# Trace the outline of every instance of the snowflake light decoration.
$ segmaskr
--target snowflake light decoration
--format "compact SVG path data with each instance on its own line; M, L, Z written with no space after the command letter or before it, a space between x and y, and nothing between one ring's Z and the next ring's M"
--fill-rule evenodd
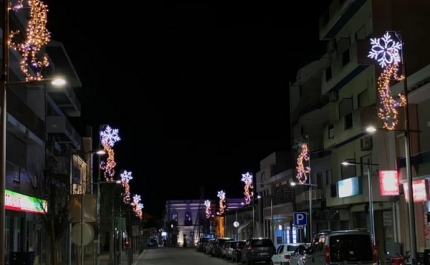
M43 78L41 73L43 68L49 66L48 56L45 54L41 54L42 49L51 39L50 33L46 27L47 23L47 16L48 8L46 4L39 0L28 0L28 6L30 10L28 23L25 36L23 40L20 41L19 30L9 32L8 46L21 54L20 65L20 70L24 75L26 81L42 80ZM9 5L8 10L18 11L24 8L24 0L19 0L13 7L10 2Z
M130 202L130 187L129 182L132 178L133 179L131 171L124 170L121 174L121 181L123 188L124 186L123 200L125 204L129 204Z
M139 195L134 195L133 198L133 202L131 204L133 207L133 211L135 212L136 216L142 219L143 213L142 209L143 211L144 206L141 202L141 196Z
M225 200L225 191L221 190L222 191L218 191L217 197L219 198L219 210L218 214L220 215L224 213L226 207Z
M394 99L391 93L390 86L392 80L399 81L404 79L404 76L398 76L398 65L402 60L400 54L402 50L402 43L393 40L388 32L381 38L374 38L370 39L372 46L368 56L370 58L375 59L384 70L378 78L378 92L380 100L380 107L378 112L378 116L383 122L383 128L390 130L394 130L396 125L398 124L398 113L397 109L398 107L407 105L407 100L405 96L401 94L398 95L398 99Z
M115 143L121 140L119 136L119 130L117 129L113 129L109 126L106 126L105 130L100 132L101 141L102 145L106 145L106 144L112 147L113 147Z
M115 158L115 154L113 148L116 142L120 141L120 139L119 134L118 136L119 130L117 129L113 129L109 126L106 126L105 130L100 131L100 141L103 146L104 149L108 156L106 161L101 161L100 163L100 167L104 172L104 176L107 182L108 181L113 181L113 178L115 174L115 170L114 169L116 166Z
M298 157L297 158L297 162L296 169L297 173L296 177L299 183L303 184L307 182L308 178L309 173L310 175L311 169L309 166L305 166L305 162L310 160L310 158L308 152L308 147L307 143L302 140L296 140L295 143L294 147L299 153Z
M244 188L245 202L246 204L250 204L252 200L253 194L253 175L248 172L244 174L242 174L242 179L241 179L245 184Z
M382 38L370 38L371 45L371 49L369 53L368 57L377 61L382 68L384 68L391 64L397 64L401 62L400 52L402 49L402 44L393 40L387 31Z
M206 218L210 218L211 216L211 201L207 200L204 203L206 208L205 210Z

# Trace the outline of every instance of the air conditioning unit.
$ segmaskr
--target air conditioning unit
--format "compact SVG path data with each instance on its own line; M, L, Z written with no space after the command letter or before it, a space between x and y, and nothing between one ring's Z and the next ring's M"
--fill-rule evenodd
M337 102L338 100L338 91L330 91L329 94L329 101L332 102Z
M331 40L327 42L327 53L334 53L336 50L336 42L335 40Z
M373 141L371 136L366 136L360 139L360 143L361 151L371 151L373 147Z

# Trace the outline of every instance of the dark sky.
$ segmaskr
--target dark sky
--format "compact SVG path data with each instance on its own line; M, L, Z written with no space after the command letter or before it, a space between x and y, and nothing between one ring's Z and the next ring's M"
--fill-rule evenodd
M99 124L107 124L119 129L122 140L115 145L117 168L132 171L134 178L130 183L132 192L141 196L147 212L159 214L167 199L199 199L199 186L205 186L205 198L216 199L217 190L225 189L228 197L242 197L243 186L240 180L241 174L247 171L258 172L260 160L276 150L289 150L290 144L288 82L296 76L297 65L319 50L322 45L318 40L318 21L329 0L317 1L310 6L308 1L177 1L127 1L119 2L68 0L46 0L49 7L49 27L53 39L63 42L83 84L82 88L76 91L82 103L82 118L71 121L81 130L86 125L92 125L97 132Z

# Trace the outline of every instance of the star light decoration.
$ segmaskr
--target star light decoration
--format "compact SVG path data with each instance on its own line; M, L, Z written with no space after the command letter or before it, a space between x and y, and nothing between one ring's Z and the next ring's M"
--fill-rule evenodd
M216 214L220 215L224 213L226 207L225 200L225 191L221 190L222 191L218 191L217 197L219 198L219 212Z
M402 60L400 54L402 50L402 43L393 40L390 34L387 31L382 38L370 38L371 49L368 56L368 57L377 61L382 68L385 68L378 79L378 92L381 106L378 112L378 116L383 122L383 128L390 130L394 130L396 125L398 124L398 114L397 107L406 106L407 102L405 95L401 94L398 95L398 99L394 99L391 93L390 86L391 80L400 81L404 79L404 75L398 76L398 66Z
M133 179L132 174L132 172L125 170L121 173L121 181L122 185L124 188L123 199L124 203L129 204L131 199L130 196L130 188L129 181Z
M47 16L48 8L46 4L39 0L27 0L28 6L24 6L24 0L18 0L16 5L9 4L9 10L18 11L24 8L30 8L28 23L25 36L20 36L20 31L18 30L10 32L8 42L9 47L19 52L21 56L20 65L20 69L24 75L26 81L40 80L44 79L41 73L43 67L48 67L49 63L48 56L45 54L41 54L42 47L50 41L50 33L46 27L47 23Z
M253 194L254 196L253 189L253 175L248 172L244 174L242 174L242 178L241 181L245 183L244 189L245 201L246 204L250 204L252 200Z
M141 202L141 196L139 195L134 195L133 198L133 202L132 200L131 204L133 207L133 211L135 212L136 216L142 219L143 215L143 210L144 206Z
M310 159L308 152L308 147L307 143L303 140L295 140L294 148L299 152L299 154L297 158L297 163L296 167L297 173L296 177L299 183L303 184L307 182L308 178L309 173L310 175L311 169L309 166L305 166L305 162L309 161Z
M108 156L106 161L104 161L100 162L100 167L104 172L104 176L106 181L113 181L113 179L115 172L114 167L115 169L116 165L113 147L115 143L121 140L118 134L120 130L116 129L112 129L110 126L106 126L106 128L100 132L100 140L103 147Z
M206 215L206 218L210 218L211 216L211 202L210 200L206 200L204 203L205 207L206 207L205 211Z

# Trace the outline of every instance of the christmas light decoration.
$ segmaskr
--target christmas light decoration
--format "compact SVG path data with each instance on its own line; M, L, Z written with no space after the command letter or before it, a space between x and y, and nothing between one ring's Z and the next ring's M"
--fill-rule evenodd
M218 191L217 197L219 198L219 211L220 212L216 213L220 215L223 214L226 207L225 196L225 191L221 190L222 191Z
M398 124L398 114L397 107L406 106L407 100L403 94L399 94L397 99L393 98L390 88L391 80L400 81L404 79L404 75L398 76L398 64L402 61L400 54L402 48L402 44L393 40L388 32L381 38L370 38L371 48L368 57L376 60L379 64L384 69L378 79L378 92L380 100L380 107L378 112L378 116L383 122L383 128L390 130L394 130L396 125Z
M211 216L211 201L207 200L204 203L205 207L206 207L205 211L206 215L206 218L210 218Z
M8 41L9 47L19 52L21 56L20 65L20 69L25 76L26 81L40 80L44 79L41 73L43 67L48 67L49 63L48 57L46 54L40 55L42 47L50 41L50 34L46 27L47 21L48 6L39 0L28 0L28 7L30 10L28 23L25 36L23 40L19 40L19 30L10 32ZM23 0L18 0L17 4L13 6L9 2L9 10L18 11L23 8L26 8Z
M121 181L122 185L124 188L123 199L124 203L129 204L130 202L130 189L129 182L132 178L133 180L132 173L132 172L124 170L121 174Z
M142 219L143 214L143 210L144 206L140 201L141 201L141 196L139 195L134 195L133 198L133 200L131 204L133 207L133 211L135 212L136 216Z
M297 163L296 167L297 173L296 177L298 181L302 184L306 183L308 179L308 174L310 174L311 170L310 166L305 166L305 162L310 160L310 158L308 154L308 146L306 142L299 140L301 141L296 141L294 147L299 153L299 154L297 158Z
M244 189L245 201L246 204L250 204L252 200L253 194L254 196L253 189L253 175L248 172L244 174L242 174L242 178L241 181L245 183Z
M116 142L120 141L120 139L119 134L118 136L119 130L117 129L113 129L109 126L105 126L107 127L99 133L101 138L100 140L103 147L108 156L106 161L102 161L100 164L100 168L104 171L104 176L106 181L113 181L113 179L115 172L114 168L116 167L116 163L115 160L113 146L114 146Z

